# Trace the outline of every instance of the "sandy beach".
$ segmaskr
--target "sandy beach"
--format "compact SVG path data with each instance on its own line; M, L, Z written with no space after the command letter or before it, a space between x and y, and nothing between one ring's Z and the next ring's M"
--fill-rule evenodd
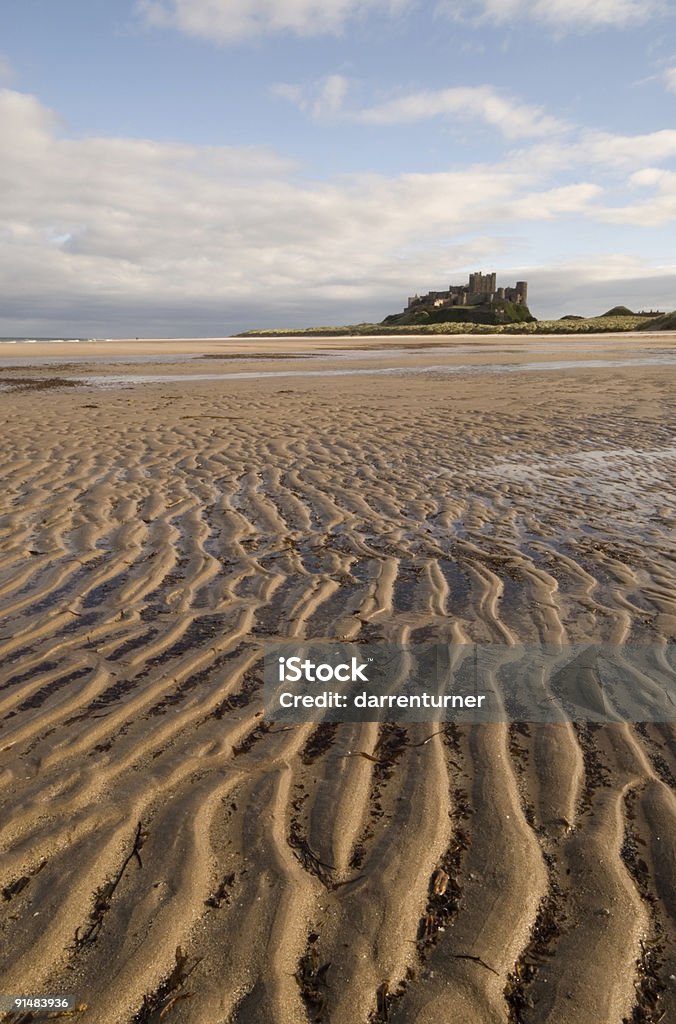
M668 644L676 635L676 334L594 336L162 341L0 345L3 442L0 457L0 994L72 995L82 1024L570 1024L676 1021L676 755L671 724L456 725L383 723L272 725L263 717L261 648L272 640L317 638L421 643ZM31 1012L3 1018L29 1024Z

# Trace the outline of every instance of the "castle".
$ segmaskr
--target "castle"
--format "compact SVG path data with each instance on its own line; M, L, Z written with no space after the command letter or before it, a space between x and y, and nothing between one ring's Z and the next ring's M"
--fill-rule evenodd
M425 307L442 308L491 304L496 301L505 301L520 305L527 305L527 281L517 281L515 287L496 287L496 273L483 274L482 272L476 272L469 275L468 285L449 286L448 290L440 292L432 291L423 296L416 295L409 298L406 312Z

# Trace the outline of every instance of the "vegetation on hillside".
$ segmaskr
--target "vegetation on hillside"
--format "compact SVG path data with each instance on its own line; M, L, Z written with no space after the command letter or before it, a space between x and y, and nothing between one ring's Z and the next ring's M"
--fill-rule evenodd
M638 327L639 330L659 331L664 330L676 330L676 311L665 313L659 316L646 318L645 322Z
M471 306L435 307L431 306L421 307L388 316L382 321L382 326L415 326L444 323L495 325L535 321L527 306L502 300L488 304Z
M496 324L457 322L421 322L404 324L380 323L364 323L340 326L307 328L303 329L275 329L243 332L239 337L329 337L419 335L439 335L554 334L607 333L640 330L656 331L661 330L676 330L676 312L657 317L630 315L611 316L610 312L602 316L576 319L550 320Z
M639 315L629 309L623 305L619 305L613 307L601 316L605 317L632 316Z

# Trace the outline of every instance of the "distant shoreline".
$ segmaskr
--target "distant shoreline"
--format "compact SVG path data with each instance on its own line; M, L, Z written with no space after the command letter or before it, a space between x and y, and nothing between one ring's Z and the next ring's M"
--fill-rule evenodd
M248 330L234 336L239 338L330 337L386 336L469 335L529 335L600 334L636 331L676 329L676 319L672 313L664 317L638 316L602 316L574 319L545 320L494 325L480 324L465 322L446 322L430 324L386 325L379 323L365 323L328 327ZM666 322L670 326L663 326L658 321Z

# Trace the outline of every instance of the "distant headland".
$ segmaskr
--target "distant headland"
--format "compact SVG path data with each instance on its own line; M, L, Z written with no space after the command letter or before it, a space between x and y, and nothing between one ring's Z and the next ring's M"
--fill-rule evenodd
M636 330L676 330L676 312L667 313L657 310L634 312L624 305L616 305L603 314L591 317L568 314L557 320L539 320L532 315L528 306L528 281L516 281L514 286L497 286L497 273L477 271L470 274L466 284L452 285L442 291L430 291L423 295L410 296L402 312L388 315L380 322L303 328L247 330L237 337L340 336L415 334L543 334L606 333Z

